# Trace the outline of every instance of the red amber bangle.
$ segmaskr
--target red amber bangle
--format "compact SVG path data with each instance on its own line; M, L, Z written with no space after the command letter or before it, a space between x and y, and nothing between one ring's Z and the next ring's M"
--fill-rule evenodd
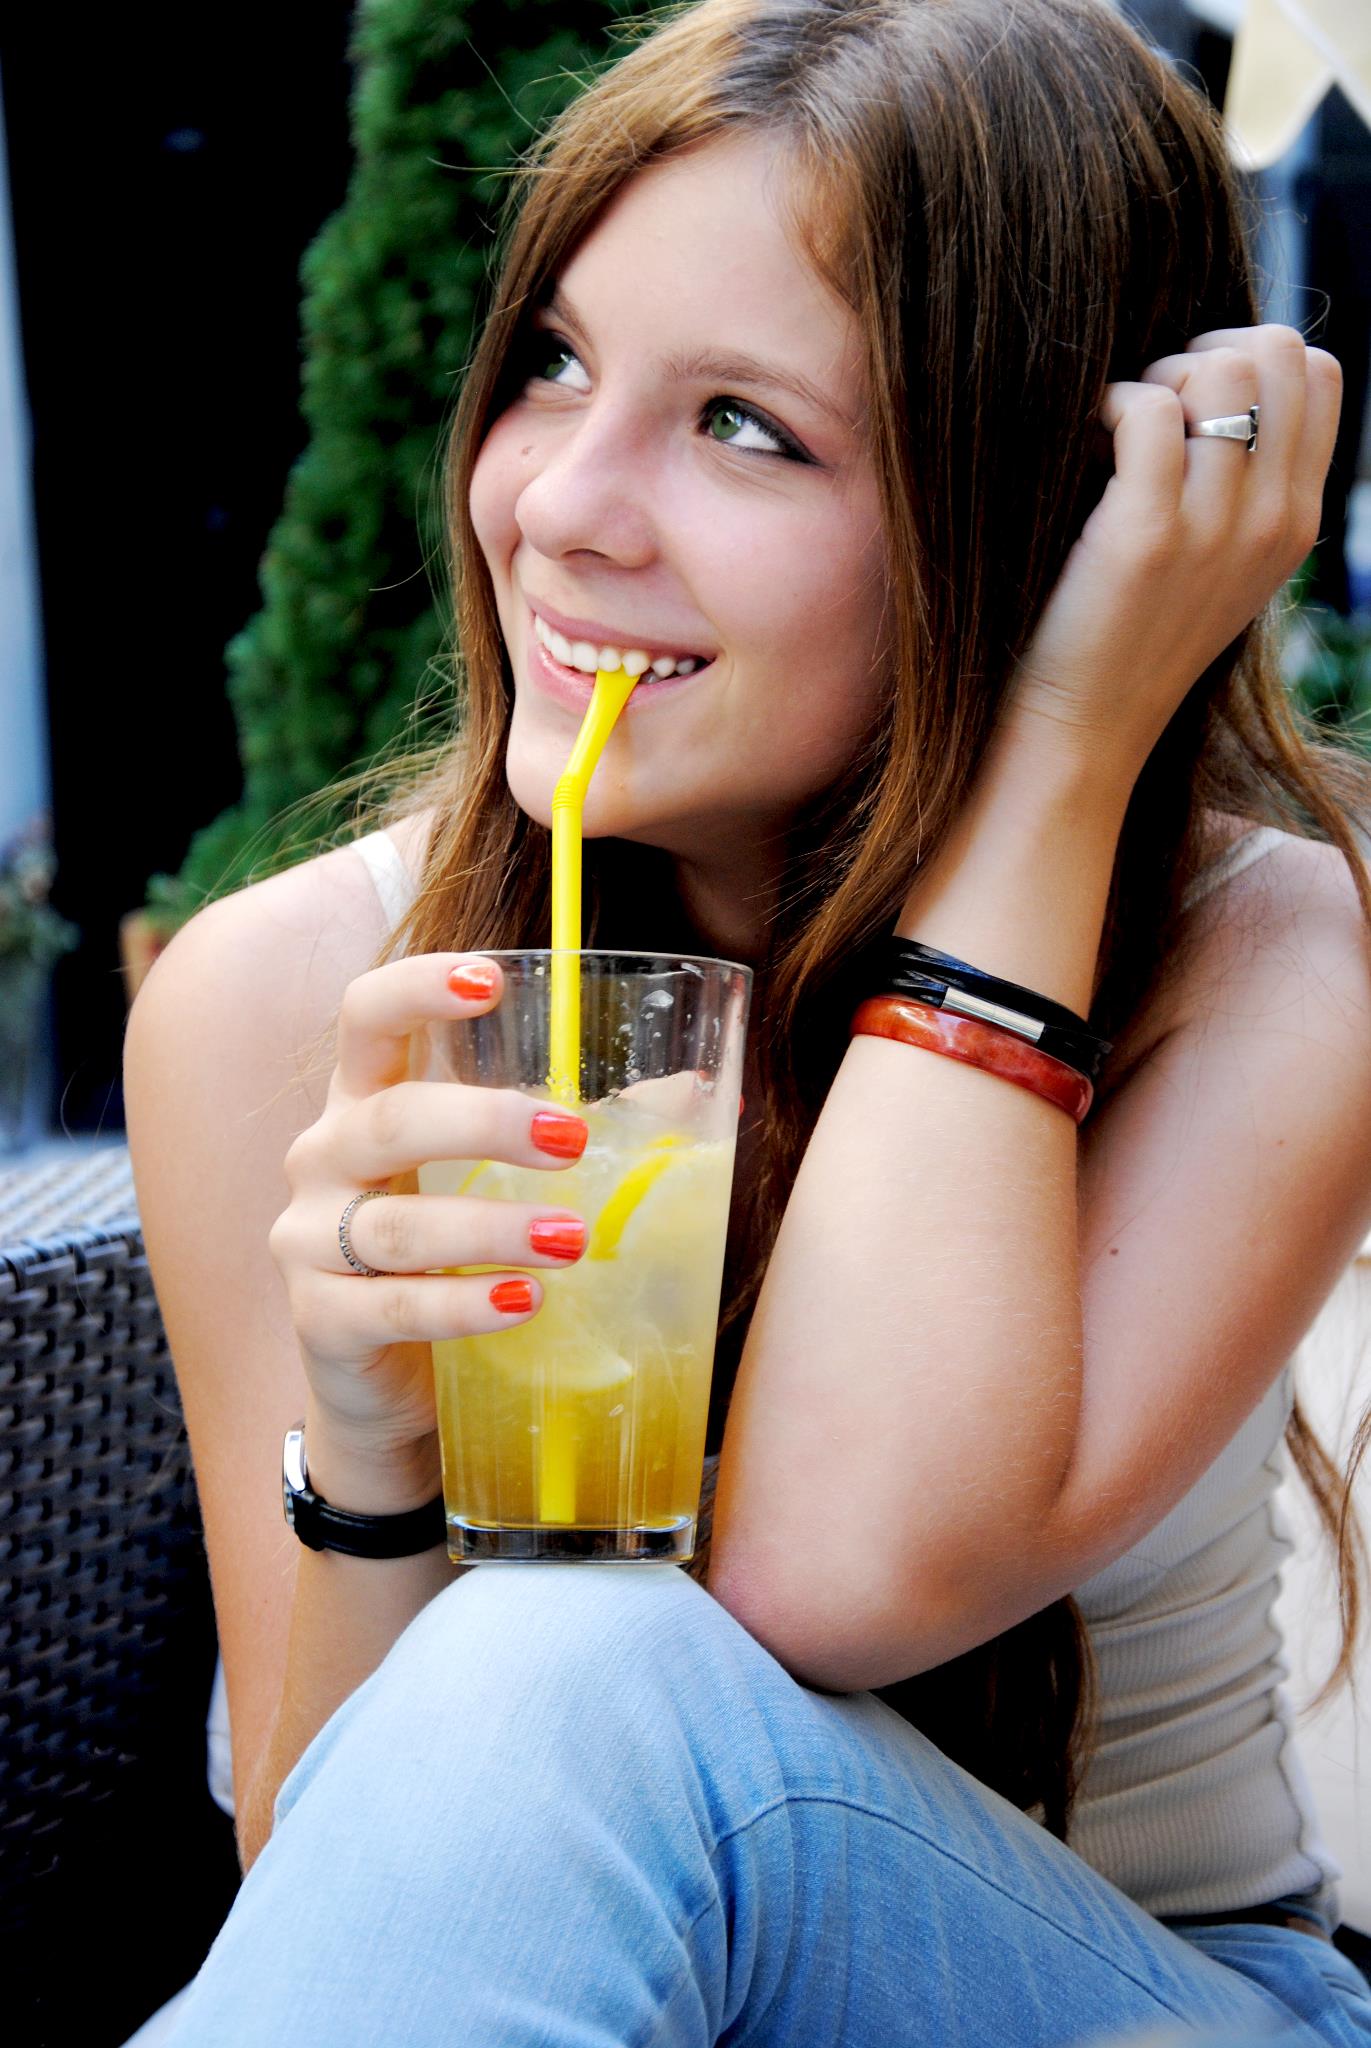
M1025 1088L1064 1109L1079 1126L1089 1109L1095 1092L1090 1078L1008 1030L902 997L880 996L864 1000L853 1015L850 1034L879 1036L946 1055L980 1067Z

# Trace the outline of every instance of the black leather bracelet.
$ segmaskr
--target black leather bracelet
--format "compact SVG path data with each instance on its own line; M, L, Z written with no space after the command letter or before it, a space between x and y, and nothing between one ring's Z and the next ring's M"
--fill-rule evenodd
M303 1544L316 1551L327 1549L362 1558L385 1560L420 1554L445 1542L447 1531L443 1495L418 1508L391 1515L365 1515L331 1506L308 1486L302 1422L286 1432L283 1447L283 1489L285 1518Z
M1073 1011L1034 991L992 975L919 942L890 937L863 953L859 999L875 995L904 995L933 1007L973 1016L1015 1033L1095 1082L1112 1047Z

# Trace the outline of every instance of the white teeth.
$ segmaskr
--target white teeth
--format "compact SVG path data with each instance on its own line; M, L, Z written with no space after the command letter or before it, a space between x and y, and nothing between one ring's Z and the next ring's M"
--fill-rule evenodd
M612 672L621 668L635 680L650 668L658 678L690 674L701 665L700 658L689 656L679 658L665 655L653 658L643 649L620 649L607 645L598 648L588 641L570 641L535 612L534 619L536 636L558 662L593 676L600 669Z

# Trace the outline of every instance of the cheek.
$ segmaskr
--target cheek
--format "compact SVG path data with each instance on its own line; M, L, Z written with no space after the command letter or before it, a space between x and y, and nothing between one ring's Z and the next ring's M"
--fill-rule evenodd
M853 696L863 702L879 691L879 676L888 664L890 627L892 623L890 578L883 532L878 524L862 522L852 538L841 568L832 586L833 615L851 650Z

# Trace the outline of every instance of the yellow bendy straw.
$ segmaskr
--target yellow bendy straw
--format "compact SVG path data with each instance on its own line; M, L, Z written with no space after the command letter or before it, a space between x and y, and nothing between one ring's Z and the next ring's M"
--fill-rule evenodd
M593 694L565 769L555 785L552 803L552 938L549 1088L555 1098L573 1105L579 1100L580 1046L579 1023L580 991L582 819L587 787L606 742L637 681L624 670L596 672Z
M588 785L606 742L637 681L623 670L597 670L593 694L565 769L555 785L552 803L552 935L549 1090L556 1099L573 1106L580 1100L580 982L582 831L583 808ZM540 1520L545 1523L574 1523L576 1503L576 1462L572 1417L547 1403L540 1434L539 1483Z

